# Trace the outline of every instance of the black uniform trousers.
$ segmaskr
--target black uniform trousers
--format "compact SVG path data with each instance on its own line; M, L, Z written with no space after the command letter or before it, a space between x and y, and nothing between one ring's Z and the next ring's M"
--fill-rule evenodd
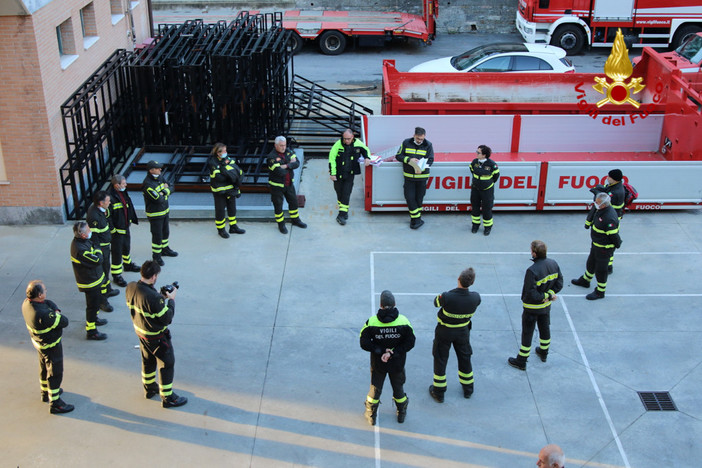
M494 186L487 190L481 190L473 188L471 191L471 213L472 223L475 224L480 225L481 219L481 213L484 226L490 228L493 224L493 216L492 211L494 203Z
M38 350L39 362L40 384L42 395L48 395L50 403L59 399L59 390L62 382L63 374L63 363L62 344L58 343L56 346L42 350Z
M406 379L404 367L398 370L391 369L386 366L379 365L371 369L371 383L368 397L375 401L379 401L386 376L388 376L393 390L393 398L396 400L401 400L405 397L404 386Z
M213 192L216 229L224 229L226 225L225 214L228 214L228 220L230 225L236 224L236 198L234 195L217 193Z
M343 179L337 176L337 180L333 182L334 187L337 197L338 208L340 213L348 213L349 205L354 182L354 177L353 173L348 175L343 175Z
M168 331L157 339L147 339L140 337L140 346L142 357L142 380L145 390L156 390L156 377L157 363L159 368L159 391L162 398L166 398L172 394L172 387L174 376L174 370L175 358L170 336Z
M152 238L152 254L157 255L161 255L163 249L168 248L169 230L169 215L167 214L163 216L153 217L149 217L150 227Z
M613 248L604 248L591 245L591 249L586 262L586 272L583 277L588 283L594 277L596 278L597 284L596 288L598 292L604 293L606 289L608 274L608 267L610 260L613 256L615 249Z
M96 326L95 324L100 306L104 301L104 296L101 291L101 286L97 286L85 291L83 291L86 297L86 332L96 331Z
M129 231L125 234L112 233L111 256L111 272L113 276L118 275L123 273L123 263L131 263L130 250L131 239Z
M538 326L540 342L540 348L547 353L550 345L550 306L540 310L540 313L534 313L530 310L524 308L522 316L522 324L521 347L518 355L524 358L528 358L530 354L531 345L535 327Z
M404 180L404 194L410 216L413 219L422 217L421 216L423 201L426 191L427 178L416 178L416 179L405 177Z
M284 222L283 211L283 200L286 200L288 204L288 211L291 218L299 218L297 197L294 185L292 185L282 187L270 186L271 196L271 200L274 207L275 218L277 222Z
M111 254L111 246L110 245L106 246L100 246L103 256L102 269L104 274L104 278L103 282L101 286L101 291L103 295L108 293L112 289L110 283L110 278L111 266L110 262ZM103 300L103 302L107 302L106 296Z
M434 358L434 382L433 380L434 391L438 393L444 393L447 387L446 370L450 350L453 345L458 362L458 369L459 381L464 389L472 390L474 382L471 360L472 350L470 343L470 325L456 328L452 328L437 324L435 331L435 337L433 343L432 354Z

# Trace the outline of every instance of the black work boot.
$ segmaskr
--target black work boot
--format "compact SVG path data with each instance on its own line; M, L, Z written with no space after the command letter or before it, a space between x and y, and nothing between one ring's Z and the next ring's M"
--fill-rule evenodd
M548 350L545 350L539 347L538 346L535 350L535 353L538 355L542 362L547 362Z
M162 407L165 408L177 407L185 405L189 400L185 397L181 397L174 393L165 398L162 398Z
M439 392L432 384L429 388L429 392L431 397L437 402L439 403L443 403L444 401L444 392Z
M343 216L341 212L340 211L338 215L336 218L337 223L341 225L345 225L346 223L346 218Z
M162 254L164 256L172 257L176 257L178 256L178 252L175 251L169 247L165 247L164 249L163 247Z
M480 225L481 224L477 224L473 223L471 228L471 232L473 233L477 233L479 229Z
M508 361L509 365L523 371L525 371L527 366L527 358L518 355L516 358L511 358L513 357L508 358Z
M140 272L141 265L136 265L135 263L131 262L129 263L125 263L123 266L124 270L130 272Z
M231 234L245 234L246 231L243 229L239 228L237 224L232 224L234 225L230 225L229 232Z
M469 399L472 395L474 391L474 384L468 384L463 386L464 398Z
M145 397L146 399L150 399L154 396L158 394L159 394L159 387L156 385L152 385L154 386L149 385L144 387L145 393Z
M366 409L364 415L370 425L374 426L376 424L377 414L378 407L379 403L374 403L376 404L371 403L366 400L365 405Z
M50 414L61 414L70 412L74 410L74 405L68 404L60 398L51 403L50 410Z
M398 423L403 423L406 417L406 414L408 405L408 401L409 401L406 395L405 396L405 400L401 403L395 401L395 403L397 410L397 419Z
M126 281L122 276L121 274L116 274L118 275L113 275L113 282L118 286L122 287L126 287L127 286L127 282Z
M590 281L585 280L582 276L576 279L572 279L571 282L574 285L583 287L588 288L590 287Z
M300 218L292 218L291 220L291 224L299 228L305 229L306 227L307 229L307 224L303 222L302 222Z
M601 299L605 297L605 293L601 292L596 289L595 290L587 295L586 294L586 299L589 300L594 300Z
M165 264L162 258L161 254L153 254L152 256L154 261L160 266L164 266Z
M488 236L490 235L492 226L488 226L484 228L484 236Z
M224 239L228 239L230 236L228 232L223 228L221 228L216 231L218 231L218 235Z
M288 233L288 229L286 227L285 222L278 222L278 227L279 231L283 234L287 234Z

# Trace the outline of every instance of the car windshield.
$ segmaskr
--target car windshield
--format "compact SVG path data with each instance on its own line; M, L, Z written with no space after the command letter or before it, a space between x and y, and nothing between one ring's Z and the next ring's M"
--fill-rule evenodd
M501 53L510 52L527 52L528 50L524 44L516 43L503 43L501 44L493 44L476 47L462 54L452 57L450 62L453 67L460 71L466 70L482 59L489 56Z
M702 36L698 35L695 35L687 41L676 50L677 53L688 60L693 63L698 64L702 61Z

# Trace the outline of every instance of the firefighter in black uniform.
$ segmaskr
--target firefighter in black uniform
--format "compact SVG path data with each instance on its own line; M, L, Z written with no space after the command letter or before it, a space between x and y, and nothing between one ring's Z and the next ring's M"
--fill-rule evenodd
M608 270L609 261L615 250L620 247L622 241L619 234L619 219L615 210L610 203L610 196L606 193L598 193L595 198L595 204L596 210L591 228L591 249L586 264L586 270L582 277L571 280L572 284L588 288L593 277L596 277L597 285L595 290L587 295L585 299L592 300L604 298L607 284Z
M563 288L563 278L558 264L553 260L547 257L547 245L538 239L531 242L531 253L533 264L526 270L521 297L523 305L521 345L519 352L516 358L509 357L508 363L512 366L521 370L525 370L530 351L534 328L538 325L540 345L535 351L542 361L546 362L550 344L550 314L551 304L556 298L556 294Z
M169 206L168 199L172 193L168 183L164 179L161 173L163 165L153 160L147 163L148 172L143 182L142 188L145 204L145 211L150 223L150 227L152 236L152 258L161 266L165 265L161 256L175 257L179 254L169 247Z
M110 218L112 222L111 263L111 271L114 283L121 287L125 287L128 284L122 276L123 271L136 272L140 271L140 266L133 263L131 259L130 252L131 237L130 234L130 224L138 224L138 219L131 199L126 190L127 184L126 178L122 175L113 175L111 182L111 186L108 192L111 200L110 213Z
M471 188L471 218L472 224L471 233L477 233L481 223L481 214L484 227L484 235L489 236L493 225L493 216L492 211L494 203L494 197L495 185L500 177L499 169L496 163L490 158L491 154L491 149L485 145L479 145L476 151L477 157L471 162L470 169L472 175Z
M421 218L424 197L426 193L426 186L434 156L433 146L430 141L426 139L426 130L420 127L416 127L412 138L405 139L398 150L395 158L402 163L404 179L403 189L410 217L410 229L417 229L425 223Z
M40 280L34 280L29 283L26 290L26 298L22 305L22 312L32 343L37 350L39 357L41 398L42 402L50 402L50 412L54 414L67 413L73 410L74 406L66 403L60 398L63 373L63 357L61 340L62 336L62 329L68 326L68 319L60 314L60 310L53 301L46 299L46 287Z
M622 170L614 169L609 171L607 179L607 186L598 185L590 190L595 196L599 193L606 193L610 196L612 209L614 207L620 221L622 219L626 196L624 186L621 182L623 178ZM586 219L585 225L585 229L589 229L592 225L596 209L593 204ZM613 273L613 254L608 265L608 274Z
M238 227L236 216L236 198L241 197L240 185L243 172L232 158L228 155L226 145L217 142L212 149L208 164L210 175L210 184L214 199L215 217L215 222L218 233L222 238L230 238L229 234L244 234L245 230ZM226 230L225 210L228 215L229 231Z
M369 157L371 153L368 147L362 142L354 137L352 129L346 129L343 133L341 139L336 142L332 147L329 153L329 168L330 178L333 182L334 189L336 193L339 212L336 221L341 225L345 225L348 219L348 213L351 193L353 188L354 176L361 174L361 169L359 159L364 157L366 166L370 163Z
M473 268L468 268L460 273L457 284L457 288L443 293L435 297L434 306L440 308L437 314L437 322L432 352L434 360L434 371L433 384L429 388L430 395L438 402L443 403L447 385L446 369L450 351L452 344L458 360L458 375L459 381L462 386L465 398L470 398L474 390L474 379L471 361L472 349L470 343L470 331L472 327L471 319L481 302L480 293L469 291L469 287L475 282L475 272Z
M269 184L271 195L271 199L274 209L275 220L281 233L286 234L288 233L285 223L283 209L283 201L286 200L288 204L288 211L292 225L305 229L308 226L299 218L297 197L294 185L294 169L298 168L300 164L294 152L287 148L287 142L286 138L282 136L277 136L274 142L274 149L269 155L267 162L269 173Z
M139 339L142 357L142 380L147 400L160 393L163 408L182 406L187 403L187 398L179 396L172 391L175 359L169 328L174 316L177 285L170 285L169 289L162 288L163 295L156 290L154 286L161 269L156 261L145 261L141 268L141 279L137 282L128 283L125 293L127 305L130 311L135 332ZM159 385L156 384L157 362L159 366Z
M74 236L71 246L71 260L78 289L86 295L86 332L88 340L106 340L107 335L98 331L96 327L107 324L107 320L98 318L98 312L103 299L101 292L101 286L104 281L104 272L102 268L102 261L108 261L103 258L101 250L93 245L91 238L92 232L86 222L81 221L74 223L73 230Z
M94 196L94 203L87 209L86 221L90 227L92 234L92 243L101 250L103 259L101 264L104 275L104 279L100 289L103 296L100 308L104 311L111 312L113 308L108 301L108 297L113 297L119 294L119 290L112 288L110 282L110 257L112 234L112 225L110 217L110 208L111 198L106 191L100 190Z
M364 415L371 425L376 425L377 411L385 378L388 374L393 391L393 397L397 410L397 422L404 422L408 405L408 399L403 387L406 379L405 372L406 353L410 351L415 345L415 336L409 320L397 311L393 294L386 290L381 293L380 300L380 308L377 313L366 321L360 333L360 347L370 353L371 381L370 389L365 402L366 410Z

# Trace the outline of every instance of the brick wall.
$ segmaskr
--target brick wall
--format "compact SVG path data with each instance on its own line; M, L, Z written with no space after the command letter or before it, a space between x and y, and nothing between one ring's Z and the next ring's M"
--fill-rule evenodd
M86 49L80 25L80 10L92 2L86 0L53 0L30 16L0 17L0 43L13 45L0 48L0 141L8 184L0 185L0 224L63 222L63 201L59 170L67 158L63 126L60 107L113 51L120 48L131 50L133 46L128 19L125 15L113 24L110 3L102 1L93 2L95 23L91 26L99 38ZM68 18L72 19L72 35L77 59L62 70L58 46L56 27ZM134 6L135 36L138 44L148 38L148 17L146 1L142 0Z
M438 33L477 32L506 33L516 32L515 22L518 0L439 0L439 14L437 25ZM209 8L225 7L241 10L256 10L315 9L344 10L348 9L388 11L401 11L422 14L422 0L285 0L281 1L271 0L152 0L152 4L155 9L176 7Z

